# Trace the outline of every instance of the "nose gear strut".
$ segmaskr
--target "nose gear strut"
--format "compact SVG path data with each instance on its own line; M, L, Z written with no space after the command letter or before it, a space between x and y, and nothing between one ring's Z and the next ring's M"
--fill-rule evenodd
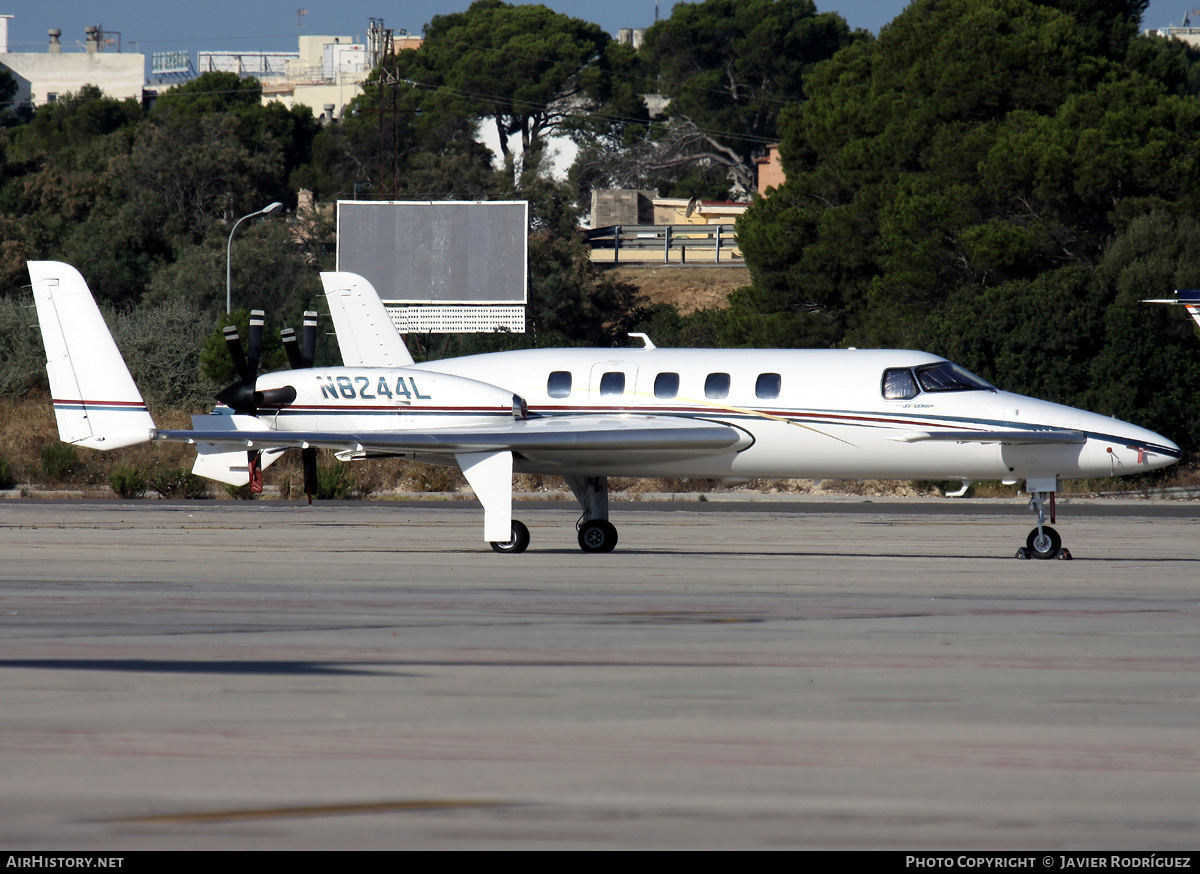
M1054 491L1033 491L1029 507L1037 512L1037 527L1032 530L1027 537L1026 546L1017 550L1016 557L1023 560L1034 558L1046 560L1053 559L1072 560L1069 550L1062 547L1061 537L1055 529L1045 523L1045 511L1047 496L1049 496L1051 521L1055 521Z

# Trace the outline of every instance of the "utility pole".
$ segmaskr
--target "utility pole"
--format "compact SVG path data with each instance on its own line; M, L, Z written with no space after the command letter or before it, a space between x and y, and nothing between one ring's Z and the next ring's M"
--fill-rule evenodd
M380 200L394 199L399 191L400 112L400 89L401 81L394 46L393 30L382 29L383 46L379 64L379 107L377 111L379 118L379 175L378 196Z

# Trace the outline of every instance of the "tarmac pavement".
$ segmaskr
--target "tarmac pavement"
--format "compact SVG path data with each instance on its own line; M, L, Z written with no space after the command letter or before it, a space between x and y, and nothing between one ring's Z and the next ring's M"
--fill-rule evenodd
M533 537L527 554L498 555L481 542L482 512L473 503L372 503L0 501L0 845L12 850L264 849L835 848L930 850L1194 850L1200 842L1200 503L1070 501L1055 523L1075 561L1016 561L1033 518L1022 502L849 501L613 505L621 542L612 555L583 554L575 544L574 503L516 504Z

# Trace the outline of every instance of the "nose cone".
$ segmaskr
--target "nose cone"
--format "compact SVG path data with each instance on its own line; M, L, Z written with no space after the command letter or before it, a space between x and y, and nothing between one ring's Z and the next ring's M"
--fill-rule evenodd
M1068 463L1059 457L1051 462L1059 476L1121 476L1142 473L1173 464L1182 458L1180 448L1169 439L1149 430L1127 422L1079 409L1018 395L1004 393L1008 421L1021 425L1035 424L1080 431L1085 435L1086 443L1077 449L1074 463Z
M1088 434L1089 442L1101 447L1104 453L1112 457L1120 468L1117 472L1121 474L1138 473L1164 467L1179 461L1182 455L1180 448L1171 440L1147 429L1125 422L1090 413L1083 413L1078 426Z

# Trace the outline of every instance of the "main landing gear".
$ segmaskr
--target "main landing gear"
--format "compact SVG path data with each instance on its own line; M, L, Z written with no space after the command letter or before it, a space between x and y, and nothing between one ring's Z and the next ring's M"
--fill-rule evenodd
M601 553L611 552L615 548L618 538L617 529L608 520L608 491L607 476L581 476L572 475L564 477L583 510L577 525L579 546L584 552Z
M591 553L605 553L613 551L618 541L617 528L608 521L608 491L607 478L602 476L566 476L566 480L580 504L582 512L577 525L579 546L583 551ZM530 545L530 534L526 525L514 519L511 525L511 538L507 541L490 541L491 548L498 553L523 553Z
M1071 552L1063 547L1061 537L1055 529L1045 524L1045 507L1048 495L1051 511L1051 521L1054 521L1054 490L1038 490L1032 492L1033 496L1030 501L1030 508L1036 511L1038 515L1037 527L1031 530L1026 541L1026 546L1018 549L1015 557L1022 560L1037 559L1047 560L1051 559L1072 560Z
M512 538L507 542L494 541L490 542L492 549L500 553L523 553L530 544L530 535L527 526L519 521L513 519L511 527Z
M593 519L578 525L578 541L582 550L586 552L610 552L615 548L618 538L617 528L606 520L600 519Z

